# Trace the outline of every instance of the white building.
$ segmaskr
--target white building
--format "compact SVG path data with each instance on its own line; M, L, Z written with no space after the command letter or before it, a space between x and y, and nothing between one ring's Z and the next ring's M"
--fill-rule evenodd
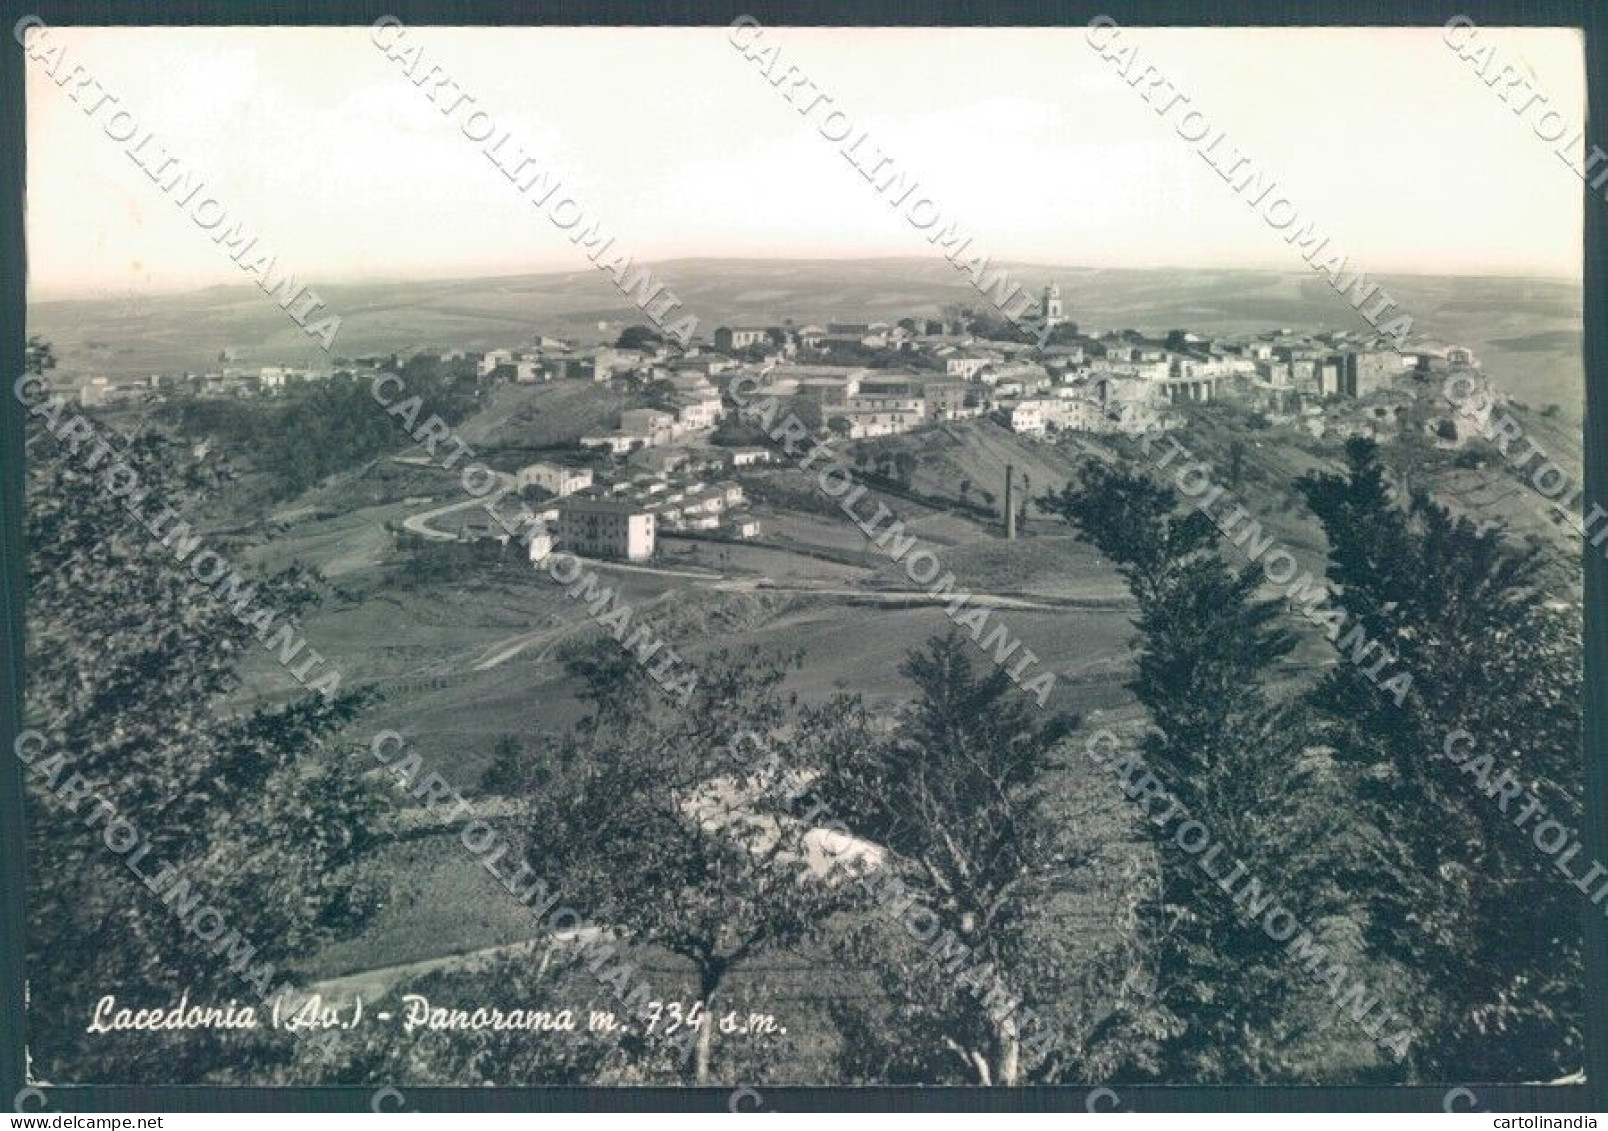
M871 409L847 408L838 414L848 421L849 428L848 437L853 440L900 434L911 430L925 423L925 408L912 408Z
M110 399L111 385L110 381L101 375L93 378L85 385L78 389L79 403L84 406L92 406L104 404Z
M511 365L514 360L514 354L508 350L494 350L485 354L479 363L477 371L480 376L489 375L502 365Z
M538 462L520 469L516 475L517 487L537 486L556 497L563 497L588 487L593 484L593 473L590 469L565 467L561 465L544 462Z
M638 561L651 558L655 549L655 516L633 502L593 497L571 497L560 507L559 540L568 551L577 555Z
M741 350L754 345L763 345L770 341L767 327L740 326L731 328L721 327L715 331L715 345L717 349L728 350Z
M691 394L676 397L677 410L675 423L683 430L699 430L713 427L719 421L722 410L722 403L718 394L712 393L704 395Z
M1000 361L999 355L987 352L973 351L965 351L949 356L946 361L946 372L948 376L968 380L973 379L981 370Z
M1047 403L1039 400L1023 400L1005 407L1004 411L1007 424L1014 433L1031 435L1042 434L1048 422Z
M1085 396L1070 397L1058 395L1054 397L1025 398L1004 407L1008 426L1018 434L1039 435L1051 430L1101 431L1101 407L1097 402Z
M755 447L731 449L726 453L730 466L734 468L745 467L769 463L771 459L771 452L765 448Z

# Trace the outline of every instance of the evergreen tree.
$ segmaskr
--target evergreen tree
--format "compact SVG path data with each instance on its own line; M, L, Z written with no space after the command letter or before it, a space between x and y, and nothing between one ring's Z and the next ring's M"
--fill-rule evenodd
M1578 831L1581 775L1580 609L1550 596L1541 582L1547 559L1455 516L1420 492L1396 507L1374 442L1358 438L1347 444L1345 474L1310 474L1298 484L1329 538L1328 578L1352 638L1311 698L1368 822L1380 835L1351 883L1370 892L1370 944L1409 971L1416 986L1413 1068L1421 1077L1505 1080L1551 1078L1580 1068L1582 1060L1580 895L1531 835L1546 817ZM1411 680L1389 689L1367 671L1382 661ZM1531 796L1545 807L1521 825L1516 819Z
M1057 797L1060 743L1077 721L1069 717L1041 718L1000 667L976 671L970 643L953 631L909 655L900 670L915 686L916 696L891 735L877 733L856 701L828 705L826 713L852 721L835 745L814 747L809 759L821 769L812 793L835 818L888 853L878 886L882 909L840 949L853 965L874 970L884 994L867 1002L847 998L835 1012L845 1031L845 1070L851 1078L888 1082L948 1082L1006 1086L1054 1078L1063 1069L1102 1072L1144 1056L1149 1019L1127 993L1123 975L1133 962L1129 939L1094 953L1067 944L1055 902L1080 892L1083 906L1114 907L1120 887L1095 865L1112 842L1082 826L1093 817L1084 798ZM922 911L913 918L888 911L902 902L888 887L918 894Z
M1186 815L1199 823L1304 922L1335 929L1347 921L1350 899L1327 875L1332 853L1345 850L1344 813L1325 752L1302 749L1300 718L1271 704L1267 689L1275 667L1296 645L1277 602L1259 599L1255 569L1230 570L1219 553L1215 525L1197 509L1180 514L1177 494L1148 477L1086 460L1075 483L1039 500L1042 509L1059 515L1114 563L1136 598L1139 657L1132 687L1150 722L1138 746L1143 761ZM1182 1022L1165 1047L1160 1079L1245 1082L1301 1076L1300 1041L1336 1042L1319 1028L1334 1022L1275 942L1153 818L1136 825L1154 840L1161 887L1152 923L1155 974L1162 1002ZM1156 818L1166 803L1146 801L1144 815Z

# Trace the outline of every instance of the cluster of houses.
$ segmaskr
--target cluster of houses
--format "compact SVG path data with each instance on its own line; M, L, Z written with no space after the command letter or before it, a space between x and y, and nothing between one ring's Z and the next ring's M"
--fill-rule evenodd
M1026 436L1066 431L1110 432L1140 424L1169 428L1181 422L1181 407L1228 399L1307 428L1316 436L1381 433L1399 421L1410 393L1399 379L1405 374L1477 368L1477 358L1462 346L1426 345L1405 352L1366 335L1337 330L1309 336L1282 329L1258 335L1204 335L1176 330L1157 340L1131 331L1062 333L1045 345L980 338L950 321L905 319L898 323L829 323L824 326L728 326L686 349L601 347L589 352L594 380L634 375L638 389L653 384L670 391L661 407L624 411L616 430L583 438L582 444L608 451L635 473L631 479L582 491L573 505L625 516L612 525L589 513L584 526L568 536L563 507L558 516L559 536L583 538L611 557L650 555L655 530L707 530L742 539L759 533L753 516L731 510L741 496L709 510L724 487L707 479L769 458L766 448L716 448L705 437L728 410L718 386L739 377L753 394L775 398L818 434L863 439L904 433L924 426L987 416ZM1052 325L1063 321L1059 292L1052 286L1044 291L1041 316ZM570 364L585 367L588 353L564 347Z
M1059 290L1053 283L1041 293L1039 318L1054 332L1041 344L974 333L977 323L963 314L885 322L723 326L681 348L641 328L628 329L612 344L586 345L544 335L516 348L421 352L476 374L484 386L581 380L641 394L651 404L621 411L617 426L580 437L580 445L608 455L606 482L595 482L593 468L537 463L519 472L520 487L540 487L551 531L580 552L637 561L652 555L659 530L754 538L760 526L742 507L741 488L725 477L771 458L768 448L715 445L711 434L733 409L722 389L738 378L753 393L774 398L818 434L857 440L896 435L927 426L986 416L1025 436L1177 425L1184 406L1229 399L1323 435L1334 430L1382 428L1400 408L1383 403L1402 391L1404 373L1478 367L1467 348L1427 345L1404 352L1362 333L1297 334L1287 329L1252 335L1207 335L1175 330L1158 339L1133 331L1080 330L1066 320ZM121 397L280 395L296 383L328 378L327 370L227 366L216 372L153 377L125 388L99 379L81 391L86 403L111 403ZM364 377L398 365L397 356L334 360L334 370Z
M176 395L206 398L246 398L280 395L292 384L326 380L333 371L326 368L312 369L278 365L246 367L227 365L215 370L199 372L153 373L144 378L114 382L103 376L93 377L77 388L79 403L93 407L159 402Z
M922 369L778 363L751 372L748 385L757 395L780 398L806 424L853 440L902 433L922 425L983 415L987 408L986 391L970 382L953 379L942 373Z
M396 368L399 360L395 355L335 358L332 362L315 366L237 364L236 350L226 349L219 356L217 369L152 373L144 377L115 383L100 375L78 386L78 398L85 406L109 406L160 402L179 397L210 399L247 399L280 397L298 386L325 382L337 373L346 373L364 381ZM445 361L479 356L462 351L448 352L430 351Z
M544 558L557 546L582 556L638 561L653 558L659 532L704 533L742 541L759 537L759 520L742 508L746 500L742 486L735 481L702 479L693 474L667 475L626 468L600 479L592 469L542 461L523 467L513 476L519 489L537 488L531 509L543 528L528 544L532 561ZM506 532L484 525L465 528L459 537L468 542L484 537L507 538Z
M1356 404L1396 390L1400 376L1479 366L1472 352L1460 346L1426 346L1409 351L1383 347L1378 341L1342 331L1309 336L1280 330L1260 335L1207 337L1178 331L1158 342L1128 332L1092 337L1077 345L1047 349L1043 371L1003 375L992 358L978 372L983 381L993 373L996 411L1013 431L1036 436L1057 431L1110 432L1138 423L1168 427L1178 422L1172 410L1182 405L1228 399L1262 410L1272 422L1305 422L1318 435L1326 433L1326 420L1359 418L1367 412Z
M760 533L758 520L742 509L745 499L742 485L732 481L709 482L683 477L636 476L621 481L585 489L559 504L557 525L560 542L575 548L578 537L589 544L597 542L597 516L623 515L630 519L644 519L639 534L635 528L624 531L628 542L619 542L612 533L602 535L610 544L597 548L601 555L637 560L651 556L657 531L718 533L733 539L753 539Z
M706 432L718 423L723 413L721 394L711 386L705 389L692 390L674 395L667 408L639 408L622 411L619 427L610 432L581 437L582 446L604 449L615 455L626 455L644 448L673 446L675 442Z

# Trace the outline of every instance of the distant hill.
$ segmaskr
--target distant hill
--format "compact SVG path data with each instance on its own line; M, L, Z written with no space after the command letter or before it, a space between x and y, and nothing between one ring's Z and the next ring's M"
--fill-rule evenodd
M622 325L643 319L602 272L590 268L576 272L470 279L319 285L315 289L344 321L335 352L351 356L428 346L479 348L514 344L542 331L593 341L611 339ZM118 378L215 364L220 349L230 348L243 364L316 363L322 355L280 309L255 288L243 284L150 298L39 302L29 308L29 329L56 342L64 378L96 373ZM861 260L673 260L653 268L709 335L721 323L894 319L909 314L935 314L946 304L980 305L983 299L947 261L937 257ZM1192 269L1109 269L1011 264L1012 277L1035 289L1056 280L1070 316L1086 327L1241 331L1273 328L1362 328L1364 322L1314 272ZM1567 281L1465 276L1389 276L1379 280L1415 319L1418 333L1472 346L1504 388L1537 404L1559 403L1573 420L1582 416L1581 288Z

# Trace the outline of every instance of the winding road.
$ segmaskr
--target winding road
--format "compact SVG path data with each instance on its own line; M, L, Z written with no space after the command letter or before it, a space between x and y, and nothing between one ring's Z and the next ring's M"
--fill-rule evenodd
M403 527L409 532L430 540L439 541L457 541L458 535L454 532L441 530L431 526L431 521L449 513L484 506L484 498L471 497L461 501L412 515L403 520ZM516 483L513 477L501 472L495 472L499 481L513 487Z

